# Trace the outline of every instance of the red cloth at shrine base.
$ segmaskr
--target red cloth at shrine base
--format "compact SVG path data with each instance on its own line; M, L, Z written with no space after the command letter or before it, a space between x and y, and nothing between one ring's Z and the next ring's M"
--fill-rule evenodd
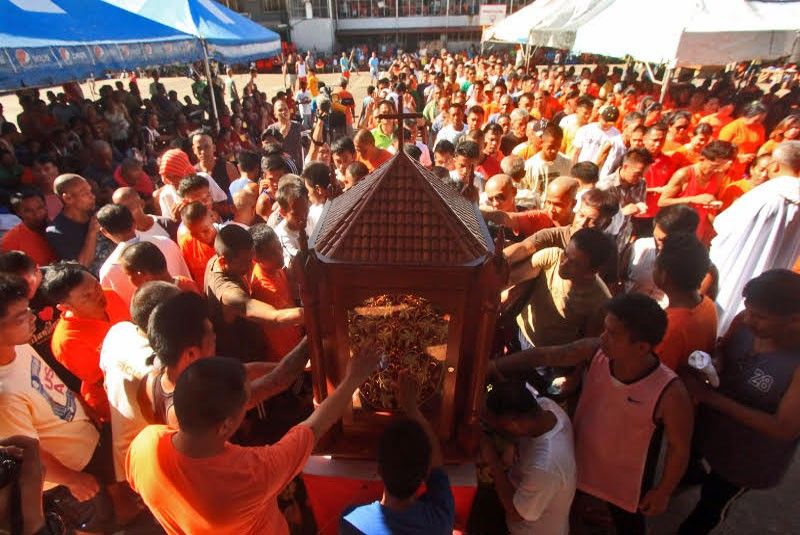
M377 463L370 461L363 461L332 459L327 456L311 456L307 462L302 475L319 533L323 535L337 535L342 512L349 506L364 504L380 499L383 491L383 485L377 472ZM465 530L472 504L477 489L476 470L474 463L444 466L449 477L455 501L456 519L456 530Z

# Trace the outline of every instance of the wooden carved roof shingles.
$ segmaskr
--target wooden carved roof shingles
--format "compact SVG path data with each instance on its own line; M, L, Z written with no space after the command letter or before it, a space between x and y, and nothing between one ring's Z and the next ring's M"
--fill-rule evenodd
M329 259L351 263L418 265L460 265L472 263L485 257L491 252L492 242L478 219L479 215L473 204L402 152L378 168L349 190L331 201L309 246L318 254Z

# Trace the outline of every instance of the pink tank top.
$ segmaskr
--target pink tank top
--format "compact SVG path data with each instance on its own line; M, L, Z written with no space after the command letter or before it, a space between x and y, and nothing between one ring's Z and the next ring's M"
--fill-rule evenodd
M655 411L664 389L677 377L673 371L661 364L645 377L631 384L626 384L613 377L610 370L610 359L599 349L591 362L584 379L583 390L574 416L575 450L577 469L577 488L630 512L637 512L640 500L641 486L651 440L656 427L654 419Z

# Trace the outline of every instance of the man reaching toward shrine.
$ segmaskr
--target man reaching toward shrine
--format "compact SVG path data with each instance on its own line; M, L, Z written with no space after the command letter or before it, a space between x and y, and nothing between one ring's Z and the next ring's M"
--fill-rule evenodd
M126 464L127 478L168 534L196 533L289 534L288 524L278 508L277 495L302 469L316 443L341 416L350 402L353 392L376 369L378 353L364 350L350 359L347 373L338 388L305 420L291 429L281 440L271 446L241 447L228 442L243 420L251 396L245 366L233 359L214 357L201 359L189 365L177 379L173 397L173 405L179 428L175 429L162 425L149 426L140 433L131 445Z

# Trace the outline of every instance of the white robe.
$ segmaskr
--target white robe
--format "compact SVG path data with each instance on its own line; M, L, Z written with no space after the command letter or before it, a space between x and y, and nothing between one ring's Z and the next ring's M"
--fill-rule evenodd
M743 309L742 291L747 282L767 270L778 268L791 268L800 253L800 178L783 176L772 179L748 192L735 201L733 205L719 215L714 222L714 228L717 234L711 244L710 254L711 260L719 270L719 291L717 302L723 311L719 317L718 329L720 334L724 333L737 313Z

